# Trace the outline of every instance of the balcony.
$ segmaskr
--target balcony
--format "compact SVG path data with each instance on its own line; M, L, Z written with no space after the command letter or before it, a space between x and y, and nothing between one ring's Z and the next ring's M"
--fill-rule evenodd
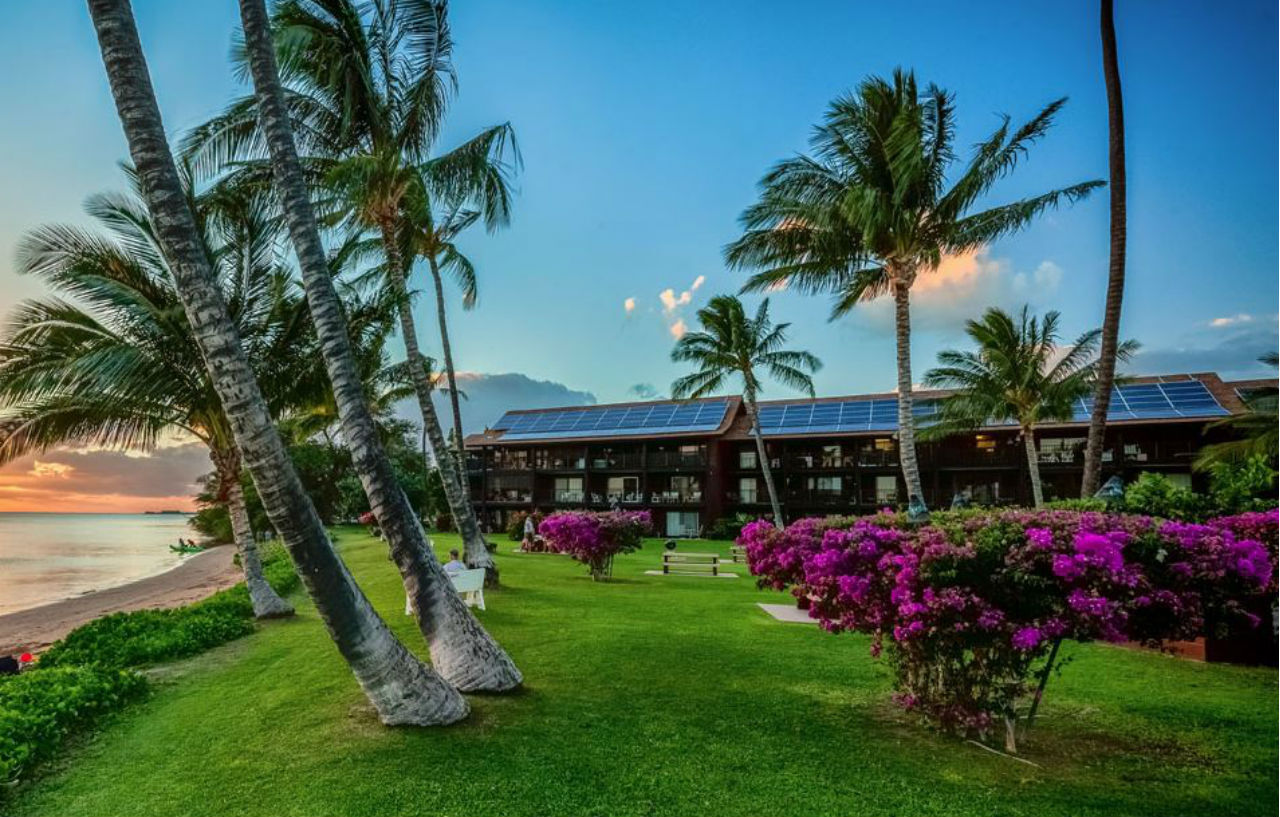
M665 505L692 504L700 503L702 498L701 491L696 490L694 491L655 491L651 493L650 498L651 503L657 505Z
M585 470L586 461L585 457L550 457L536 461L536 469L543 471L580 471Z
M485 500L489 504L529 504L533 501L532 492L526 491L491 491Z
M767 494L759 491L744 491L740 492L726 492L726 501L730 504L747 505L768 504Z
M656 468L677 469L701 469L706 467L706 453L691 453L658 451L648 453L647 464L650 469Z
M854 458L851 454L838 457L824 457L818 454L800 454L787 457L787 468L793 470L829 470L848 469L853 467Z
M495 456L489 466L490 470L495 471L525 471L530 470L530 461L526 458L521 457L519 458L507 456Z
M899 460L897 451L888 451L871 449L857 452L855 458L858 468L899 468Z
M604 498L604 502L599 504L639 505L644 503L644 494L640 492L620 493L608 493ZM599 494L593 494L593 502L595 502Z
M856 504L855 498L842 492L815 490L792 490L786 496L785 503L791 506L818 507L851 507Z
M621 470L640 470L644 464L642 455L637 452L633 453L610 454L591 458L590 463L592 470L598 471Z
M465 459L465 468L468 473L477 473L483 470L484 466L484 461L481 456L474 454L468 454Z
M1084 467L1084 449L1073 449L1071 450L1038 450L1038 461L1041 466L1069 466ZM1102 460L1105 464L1114 461L1114 451L1108 450L1103 452Z
M942 448L935 449L928 453L922 452L922 466L927 467L954 468L1020 468L1025 461L1025 454L1022 446L1004 445L992 449Z
M582 504L585 499L585 495L583 491L579 490L557 490L552 493L552 502L556 504Z

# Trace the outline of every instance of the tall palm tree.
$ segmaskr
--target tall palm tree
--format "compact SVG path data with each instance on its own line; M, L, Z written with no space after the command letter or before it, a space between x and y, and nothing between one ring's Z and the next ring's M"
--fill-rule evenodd
M1220 463L1240 463L1261 456L1274 465L1280 446L1280 419L1277 414L1280 403L1280 393L1275 386L1266 386L1253 391L1246 400L1246 412L1222 419L1208 425L1206 431L1213 429L1227 429L1241 438L1208 445L1202 448L1192 466L1198 470L1209 469ZM1280 355L1273 352L1260 357L1258 361L1273 367L1280 365Z
M227 509L256 618L290 615L294 610L266 583L240 481L242 468L231 428L201 360L199 347L184 315L171 272L155 241L156 230L142 204L134 197L102 195L91 198L86 209L107 230L105 235L63 225L43 227L26 236L19 248L18 272L39 276L66 299L29 300L19 305L0 342L0 400L17 426L0 447L0 462L55 445L74 442L147 452L167 433L191 435L205 445L214 464L216 497ZM195 197L187 186L188 204L201 230L200 239L216 273L230 315L256 375L264 382L285 385L294 381L280 375L305 360L305 318L299 320L301 303L273 252L277 231L259 197L218 194ZM290 396L278 390L266 397L278 407Z
M506 691L519 686L524 679L514 663L465 606L438 562L382 447L352 347L341 303L328 268L302 165L294 144L285 95L277 73L270 21L263 0L241 0L240 6L249 66L258 99L258 108L270 158L271 175L296 252L312 318L353 465L386 538L420 628L429 645L435 668L451 683L465 691ZM409 370L415 382L428 375L420 354L409 357Z
M937 422L922 430L922 437L933 438L970 431L995 423L1013 422L1018 425L1024 443L1035 508L1044 506L1035 429L1041 422L1070 421L1077 401L1091 392L1099 364L1096 354L1100 330L1084 332L1062 353L1058 336L1059 312L1049 311L1041 321L1024 306L1017 318L998 308L989 308L980 319L967 321L966 332L978 347L976 351L945 350L938 354L939 367L927 371L923 382L927 387L956 390L939 401ZM1135 342L1122 343L1117 353L1126 360L1136 348Z
M493 126L445 154L430 156L456 82L451 60L452 42L447 19L447 4L438 0L376 0L366 5L349 0L284 0L275 7L274 25L286 105L310 181L332 187L337 194L325 207L338 207L356 226L373 231L383 242L387 286L401 297L401 333L410 361L422 356L408 285L412 258L393 240L399 235L409 197L426 198L441 207L469 201L481 211L490 229L504 224L510 211L509 170L518 160L510 125ZM468 566L485 568L494 583L498 571L477 523L461 461L451 454L430 396L431 384L413 367L415 390L425 430L440 468L448 500L465 545ZM194 131L186 140L186 149L203 167L218 168L228 159L258 159L266 152L256 100L251 97L234 101L224 113Z
M788 286L805 293L829 292L835 295L832 320L859 304L887 294L893 297L896 332L900 461L909 494L923 500L913 426L909 293L918 276L935 271L945 255L971 252L1025 227L1045 210L1084 198L1103 182L1089 181L978 212L969 212L997 181L1011 173L1032 144L1043 136L1066 101L1059 98L1018 129L1011 129L1009 118L986 140L948 188L948 175L955 160L954 98L934 84L919 92L913 73L896 70L891 80L869 76L853 94L835 100L811 138L812 155L782 160L762 179L760 198L740 216L745 234L725 248L725 258L732 268L758 270L742 289L755 292Z
M1118 64L1112 0L1100 0L1101 33L1104 79L1107 93L1110 191L1110 261L1101 340L1101 362L1094 391L1090 423L1087 439L1081 496L1087 498L1096 494L1100 483L1106 422L1114 383L1125 274L1127 233L1126 212L1126 178L1122 92Z
M764 372L786 386L813 396L815 392L810 374L821 368L821 362L810 352L784 349L789 323L773 324L770 319L768 299L763 300L752 319L748 317L739 298L729 295L721 295L712 298L696 315L703 331L687 333L679 339L671 355L673 361L693 363L697 370L676 380L671 386L673 398L678 400L700 398L720 391L728 380L735 377L741 380L741 395L748 415L776 526L783 527L784 519L759 423L757 399L763 388L758 372Z
M89 0L89 8L112 92L155 231L157 246L166 258L211 381L227 415L236 442L270 518L295 563L300 577L335 643L384 724L433 725L455 722L466 716L469 706L456 690L414 656L391 633L337 555L279 437L199 237L199 229L190 210L169 147L128 0Z

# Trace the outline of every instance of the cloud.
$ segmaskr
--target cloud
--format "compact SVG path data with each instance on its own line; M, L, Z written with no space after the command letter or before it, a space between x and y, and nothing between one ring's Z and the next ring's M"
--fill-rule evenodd
M480 432L499 420L504 413L510 410L583 405L592 405L598 402L593 392L572 389L558 382L535 379L521 373L504 373L496 374L462 371L455 374L459 388L467 397L460 401L464 434ZM448 394L437 392L433 396L446 436L452 427L452 414ZM414 423L420 423L421 417L415 398L398 403L396 414Z
M663 305L664 312L671 314L680 306L688 305L691 301L692 297L692 293L686 290L682 292L677 297L673 288L668 288L659 293L659 298Z
M653 384L649 383L636 383L627 390L627 395L633 397L643 400L661 399L663 396Z
M1215 318L1209 321L1209 326L1213 328L1225 328L1253 322L1254 318L1251 314L1241 313L1233 316Z
M687 333L687 327L683 318L679 318L667 328L669 332L676 341L680 339Z
M0 511L138 512L161 509L192 509L200 478L212 469L206 449L197 442L171 446L147 453L59 448L17 459L0 469Z
M912 329L952 332L993 305L1010 311L1029 303L1033 308L1053 306L1064 275L1063 269L1051 260L1045 260L1029 271L1015 271L1007 259L993 258L986 249L945 257L936 271L922 273L912 287ZM891 298L883 297L859 308L866 325L877 331L886 331L894 325L893 306Z
M635 297L627 297L623 303L625 314L630 315L635 310L637 302Z
M33 462L33 466L28 473L38 479L54 478L57 479L67 479L75 469L74 467L63 463L53 462L43 462L38 460Z
M698 275L694 281L691 286L691 290L696 291L702 286L706 279L704 275Z
M1256 320L1216 326L1210 321L1210 326L1224 331L1216 331L1209 335L1192 336L1180 345L1141 349L1124 369L1131 374L1167 374L1197 372L1216 372L1228 379L1242 379L1276 377L1276 369L1258 361L1258 357L1277 348L1277 319L1273 316L1268 320Z

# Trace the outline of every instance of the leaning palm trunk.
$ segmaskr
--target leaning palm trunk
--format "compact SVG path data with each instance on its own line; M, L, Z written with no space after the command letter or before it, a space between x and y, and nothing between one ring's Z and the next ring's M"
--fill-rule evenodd
M240 459L232 455L222 456L214 455L220 495L224 501L231 525L234 540L240 559L255 618L262 619L291 616L294 612L293 608L277 594L266 579L240 481Z
M752 434L756 444L758 457L760 461L762 473L768 493L776 527L782 528L786 525L775 486L763 436L758 421L758 412L754 394L747 393L744 397Z
M465 466L465 456L459 398L448 330L446 308L442 280L437 259L431 254L428 259L435 289L442 353L449 390L456 447L456 461L460 467Z
M898 384L898 395L899 457L909 497L914 496L924 503L924 499L915 444L910 349L910 319L909 296L911 278L900 274L894 277L892 285L895 310L895 324Z
M1122 93L1118 65L1112 0L1101 0L1101 32L1104 75L1108 104L1109 135L1110 207L1110 252L1108 281L1098 369L1086 448L1081 494L1086 499L1097 492L1101 479L1101 471L1106 422L1114 382L1125 275L1127 233L1126 218L1126 179Z
M461 470L445 439L432 398L433 385L430 381L417 340L416 325L409 300L402 255L395 239L394 225L387 221L381 227L389 281L399 302L398 311L411 379L418 401L425 429L442 478L442 485L456 526L464 542L466 563L471 569L482 568L486 570L486 584L492 586L498 583L498 570L480 530Z
M1038 453L1036 443L1034 427L1026 426L1022 430L1028 465L1028 472L1032 488L1034 507L1038 509L1042 508L1044 503Z
M239 449L259 491L272 523L280 534L327 629L384 724L436 725L454 722L467 716L469 707L459 693L405 649L374 610L333 549L322 524L293 469L246 358L202 246L171 155L128 0L88 0L109 82L147 205L155 225L158 244L164 253L212 382L229 420Z
M261 122L271 157L273 177L296 250L310 310L332 386L344 436L356 470L398 568L422 632L430 646L434 667L451 683L464 691L505 691L520 685L523 677L508 656L465 607L440 566L382 448L357 369L340 300L333 285L295 147L276 67L269 20L263 0L240 0L246 47L258 99Z

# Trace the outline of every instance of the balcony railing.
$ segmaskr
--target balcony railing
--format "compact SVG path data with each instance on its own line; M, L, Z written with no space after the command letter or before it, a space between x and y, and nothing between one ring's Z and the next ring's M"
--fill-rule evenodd
M842 492L813 490L814 491L790 491L786 496L786 503L791 505L832 507L847 506L852 506L856 504L854 497Z
M768 504L767 495L759 491L743 491L739 492L726 492L726 501L731 504Z
M584 457L558 457L541 460L536 463L537 470L548 471L580 471L585 469L586 461Z
M557 504L582 503L585 498L584 492L580 490L558 490L553 492L552 497L552 501Z
M824 457L820 455L801 455L793 455L787 459L788 468L795 470L845 469L853 467L854 458L851 454L838 457Z
M528 459L521 459L505 457L496 457L490 465L490 469L498 471L521 470L531 470L531 464Z
M624 453L590 458L591 470L637 470L643 466L643 456L639 453Z
M701 502L702 495L701 491L688 491L684 492L676 491L657 491L651 492L650 501L654 504L689 504Z
M1038 462L1042 465L1067 465L1084 466L1084 449L1075 450L1039 450L1038 455ZM1110 450L1105 450L1102 456L1102 462L1112 462L1114 458L1114 452Z
M643 504L644 500L644 494L640 492L625 493L615 493L605 494L604 502L611 505L615 503L623 505L630 505ZM600 496L597 494L593 494L593 502L595 497Z
M649 452L647 462L649 468L703 468L706 464L706 457L704 453L658 452Z
M858 451L854 457L858 467L873 468L895 468L899 466L899 460L897 451L873 450Z
M532 502L532 493L525 491L521 492L513 491L505 491L503 492L490 492L486 501L490 503L513 503L528 504Z

